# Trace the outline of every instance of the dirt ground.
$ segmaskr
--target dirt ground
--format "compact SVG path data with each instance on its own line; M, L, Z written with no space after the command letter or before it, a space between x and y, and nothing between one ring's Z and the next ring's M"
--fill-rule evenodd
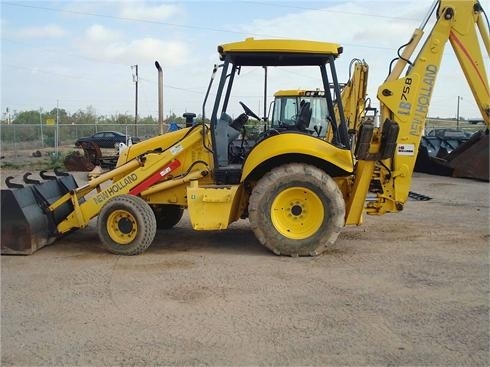
M74 233L30 256L1 256L1 362L2 366L129 365L234 365L362 365L489 366L489 184L470 180L415 174L412 190L434 198L429 201L409 201L403 213L367 218L363 226L346 228L332 249L317 258L292 258L275 256L259 244L246 221L236 222L228 232L194 232L186 216L174 230L158 232L154 244L143 255L132 257L116 256L102 251L94 226Z

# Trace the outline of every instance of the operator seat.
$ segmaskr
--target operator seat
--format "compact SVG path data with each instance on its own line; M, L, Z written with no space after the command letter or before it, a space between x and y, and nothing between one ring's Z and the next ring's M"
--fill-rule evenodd
M297 129L301 131L305 131L308 129L310 122L312 114L312 109L310 106L310 102L307 102L301 101L305 103L300 103L301 107L301 108L297 118L296 123L295 125Z

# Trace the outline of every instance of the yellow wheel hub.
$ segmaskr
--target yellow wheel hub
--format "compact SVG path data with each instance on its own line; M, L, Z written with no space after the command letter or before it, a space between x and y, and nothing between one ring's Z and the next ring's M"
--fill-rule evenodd
M275 198L272 204L271 211L271 219L274 226L279 233L284 236L291 239L305 239L315 234L320 228L323 222L325 213L322 201L316 193L309 189L304 187L291 187L279 193Z
M115 210L108 216L107 223L107 229L108 233L112 240L121 245L126 245L130 243L135 239L137 232L138 228L136 220L132 214L127 211L123 210Z

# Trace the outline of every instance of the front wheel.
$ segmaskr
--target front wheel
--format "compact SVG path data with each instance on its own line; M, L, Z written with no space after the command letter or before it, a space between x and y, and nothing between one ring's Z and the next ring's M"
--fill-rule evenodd
M345 205L342 194L338 186L332 178L323 171L313 166L296 163L292 163L275 168L261 178L252 191L249 204L249 218L253 231L260 242L278 255L303 256L317 256L335 242L344 224L345 210Z
M103 207L98 217L97 226L99 237L104 247L109 251L115 254L122 255L136 255L145 251L152 243L156 233L156 220L153 212L150 206L141 198L131 195L120 195L109 200Z

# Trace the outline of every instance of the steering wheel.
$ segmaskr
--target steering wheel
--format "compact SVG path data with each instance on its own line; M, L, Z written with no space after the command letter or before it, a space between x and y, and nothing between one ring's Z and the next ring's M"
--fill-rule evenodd
M259 121L261 120L251 109L242 102L241 101L239 102L242 107L247 115L256 119Z

